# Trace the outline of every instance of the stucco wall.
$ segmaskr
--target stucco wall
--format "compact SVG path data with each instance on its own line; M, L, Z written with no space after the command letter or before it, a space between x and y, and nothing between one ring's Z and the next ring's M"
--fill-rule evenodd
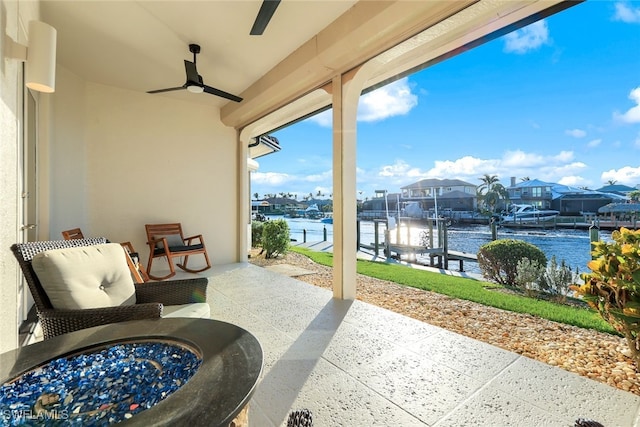
M0 126L0 299L0 353L15 348L18 343L18 318L17 307L19 276L17 264L9 249L10 245L18 241L21 222L19 216L20 190L18 186L19 168L19 148L22 117L20 113L21 105L19 99L23 91L19 84L22 62L15 59L5 59L5 53L8 48L4 39L0 43ZM26 45L25 29L30 19L37 19L39 11L37 2L0 1L0 37L9 36L12 40Z
M78 227L84 229L88 228L86 197L86 158L87 154L85 132L86 82L75 74L63 67L58 66L56 70L56 92L51 97L51 137L47 147L48 159L40 165L40 169L48 168L47 175L42 181L47 184L49 199L49 235L41 238L56 240L61 238L61 231Z
M87 82L69 70L58 65L55 94L40 96L40 148L40 222L46 225L39 238L59 239L62 230L79 226L88 236L105 236L114 241L131 241L146 262L147 253L144 223L181 222L187 235L203 233L213 264L236 262L239 250L237 236L239 196L236 168L238 155L235 130L221 124L218 109ZM17 290L21 274L8 248L20 239L19 192L20 97L23 90L19 82L21 61L3 59L0 69L0 249L0 353L18 346ZM0 0L0 32L26 45L24 30L28 21L38 17L38 2L21 2ZM4 53L4 43L0 43L0 54Z
M86 84L85 118L86 170L85 191L87 211L87 234L105 236L114 241L131 241L146 262L148 254L144 223L181 222L186 235L203 234L212 262L216 264L235 262L237 254L237 192L235 131L221 124L218 109L92 83ZM199 261L203 257L194 257L189 263Z

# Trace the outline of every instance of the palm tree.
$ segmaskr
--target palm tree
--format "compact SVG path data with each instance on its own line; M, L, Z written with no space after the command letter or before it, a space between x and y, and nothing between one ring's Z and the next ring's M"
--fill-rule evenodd
M255 194L253 195L255 200L258 200L259 198L259 193L255 192L257 193L253 193Z
M640 200L640 190L634 190L630 192L627 195L631 200L635 202L639 202Z
M499 181L498 176L486 174L483 177L479 178L483 183L477 188L477 197L488 209L492 213L494 213L496 207L501 200L508 200L508 191Z
M508 200L508 191L503 185L499 183L495 183L492 187L484 196L484 203L489 207L491 212L494 213L497 205L502 200Z
M483 194L484 190L490 191L492 187L495 183L499 182L499 178L495 175L484 174L483 176L478 179L483 183L478 187L478 192L481 196Z
M617 180L613 180L611 179L607 181L607 184L610 185L615 185L617 182Z

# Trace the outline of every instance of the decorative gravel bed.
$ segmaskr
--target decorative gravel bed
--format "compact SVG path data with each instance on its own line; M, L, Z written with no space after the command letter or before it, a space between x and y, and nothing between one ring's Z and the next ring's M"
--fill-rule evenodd
M116 344L91 350L81 354L55 359L42 366L27 372L0 387L0 410L2 425L54 425L77 426L105 426L119 422L153 406L180 388L194 375L201 363L201 358L192 350L177 344L154 341Z
M398 285L393 282L357 275L357 299L502 348L592 379L635 394L640 395L640 377L631 358L627 356L628 348L624 339L617 336L549 321L530 315L515 313L418 289ZM295 278L323 288L332 289L332 269L315 263L301 254L290 252L283 257L267 260L255 251L250 259L251 263L261 266L283 263L294 265L316 273Z

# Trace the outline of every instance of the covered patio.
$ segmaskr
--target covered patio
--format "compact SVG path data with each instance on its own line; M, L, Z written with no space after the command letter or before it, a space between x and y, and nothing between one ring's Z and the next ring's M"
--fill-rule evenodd
M639 403L637 397L356 301L356 117L359 95L579 3L559 0L365 1L283 1L262 36L248 35L262 1L70 1L0 0L3 66L0 75L0 187L1 201L0 252L0 353L20 346L18 330L32 303L8 247L20 241L60 239L60 231L80 227L87 236L104 236L115 242L130 241L146 260L144 224L176 222L206 238L213 264L209 299L214 317L244 326L258 337L267 353L264 377L250 407L251 425L281 425L291 409L310 408L318 425L571 425L579 417L593 418L609 425L635 425ZM334 288L332 293L247 264L250 224L250 147L263 135L326 108L333 108ZM58 30L55 93L42 93L25 88L24 81L30 60L15 53L30 47L29 21L42 20ZM204 83L244 98L238 103L215 96L183 90L152 94L147 91L181 85L185 78L184 60L195 61L187 47L195 42L203 47L196 63Z
M359 95L579 3L559 0L377 1L282 1L261 36L249 34L263 2L259 1L63 1L1 0L4 66L2 76L2 203L3 221L0 241L5 248L18 241L58 239L62 230L80 227L87 236L104 236L113 241L129 241L146 258L144 224L179 222L217 244L211 254L214 265L247 261L251 211L248 159L263 135L327 108L333 107L333 173L335 266L334 298L355 299L355 252L357 107ZM24 88L25 70L29 70L29 22L39 20L58 30L53 94ZM0 303L6 308L0 316L1 350L16 348L18 325L26 318L31 302L8 250L1 255L3 263ZM215 94L218 89L243 99L240 103ZM185 82L185 61L194 65ZM202 84L216 88L200 94ZM190 45L201 46L196 56ZM149 94L165 88L179 89ZM202 82L195 82L194 71Z
M249 407L249 423L256 426L281 426L292 410L310 409L316 426L479 426L573 426L578 418L595 420L606 426L639 426L640 397L536 361L357 300L351 301L335 299L328 290L249 264L230 264L216 267L210 277L209 292L213 318L240 325L258 337L265 354L265 365L262 379Z

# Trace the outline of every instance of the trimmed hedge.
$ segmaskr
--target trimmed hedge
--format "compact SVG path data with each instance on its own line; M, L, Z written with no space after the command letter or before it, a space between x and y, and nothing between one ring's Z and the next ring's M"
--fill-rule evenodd
M531 261L535 261L541 266L546 267L547 263L547 259L544 253L536 246L522 240L510 239L499 239L481 246L478 253L478 263L484 277L487 279L503 285L513 286L516 285L517 271L518 262L522 259L526 258Z

